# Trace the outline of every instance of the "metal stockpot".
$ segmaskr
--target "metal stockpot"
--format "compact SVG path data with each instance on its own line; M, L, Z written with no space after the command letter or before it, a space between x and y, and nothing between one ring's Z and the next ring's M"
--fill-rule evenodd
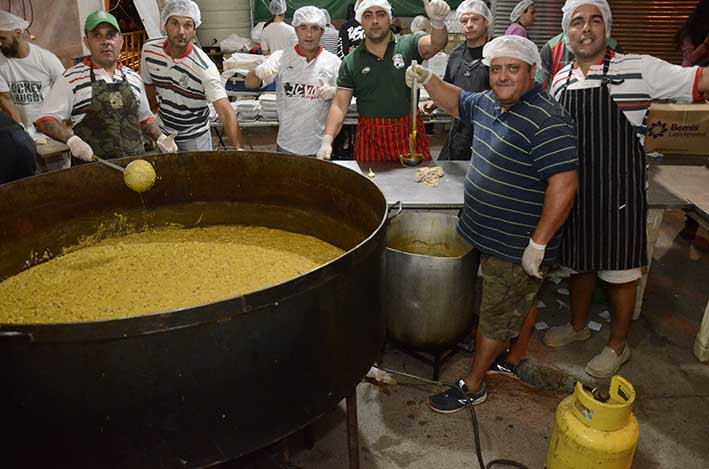
M455 216L431 212L405 212L393 218L387 231L387 245L382 280L382 301L387 327L387 336L402 345L423 351L436 352L451 346L471 330L474 318L475 284L479 261L479 253L471 248L457 233L456 227L459 218Z
M376 358L384 342L385 329L378 296L378 281L385 242L386 201L380 190L364 176L332 163L289 155L251 152L196 152L146 157L154 164L159 178L154 188L140 196L126 188L119 173L95 163L46 174L0 186L0 280L26 268L25 261L55 254L116 220L116 214L134 226L245 224L272 227L316 236L346 250L342 256L310 272L275 286L217 302L126 319L58 324L0 325L0 411L5 429L0 467L141 468L204 467L242 455L276 441L313 421L351 393ZM116 160L124 167L129 159Z

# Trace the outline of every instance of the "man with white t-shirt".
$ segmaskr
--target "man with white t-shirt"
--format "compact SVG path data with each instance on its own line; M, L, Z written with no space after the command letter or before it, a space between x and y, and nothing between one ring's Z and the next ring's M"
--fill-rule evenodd
M40 111L42 103L49 93L52 86L62 75L64 71L64 66L54 54L38 46L28 43L23 37L23 32L30 25L26 20L4 11L0 11L0 76L0 110L5 112L34 136L34 121L40 117ZM58 169L68 167L71 159L67 156L53 165L51 169Z
M141 73L152 110L157 111L159 125L167 133L176 134L175 141L181 151L212 151L212 142L209 121L209 103L213 105L231 145L237 148L241 148L241 138L236 114L230 104L217 68L206 53L192 43L197 28L201 23L201 15L198 5L190 0L169 0L161 13L163 27L168 36L149 40L142 46Z
M321 10L311 5L299 9L294 13L293 21L298 39L298 44L286 50L274 53L262 64L248 74L245 82L247 87L254 89L277 81L277 94L279 125L277 140L277 150L281 152L312 156L316 154L321 145L327 114L336 91L336 81L341 59L320 47L321 36L326 26L326 18Z
M294 27L285 22L285 14L287 10L286 0L270 0L269 8L273 16L273 21L263 29L261 36L261 47L264 55L268 55L280 50L285 50L290 48L295 45L298 40Z

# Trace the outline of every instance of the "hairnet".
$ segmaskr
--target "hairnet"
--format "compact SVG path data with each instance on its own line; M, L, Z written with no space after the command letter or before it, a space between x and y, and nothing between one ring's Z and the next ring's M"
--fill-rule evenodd
M201 25L201 15L199 7L193 0L171 0L166 3L161 15L162 25L165 26L170 16L182 16L192 18L196 29Z
M17 29L22 30L26 30L30 23L24 19L5 11L0 11L0 31L13 31Z
M483 48L483 64L490 66L492 60L498 57L512 57L523 61L531 65L537 65L538 69L541 65L541 58L537 46L530 40L521 36L511 35L505 35L496 38L485 44Z
M494 32L494 17L486 4L481 0L466 0L458 6L456 13L456 17L459 22L464 14L476 14L484 17L487 23L487 29L488 37L492 36Z
M355 17L358 22L362 24L362 17L365 11L370 8L375 7L380 7L384 9L387 13L391 22L392 18L392 9L390 3L386 0L362 0L355 6Z
M600 10L604 20L606 33L606 40L611 36L612 16L608 2L605 0L567 0L565 4L562 8L563 15L562 20L562 29L566 38L568 38L568 32L573 14L578 7L588 4L595 6Z
M326 25L330 25L331 23L331 17L329 11L325 8L321 8L321 10L324 16L325 16L326 24Z
M313 6L305 6L296 10L293 15L292 24L293 27L298 28L301 24L316 25L324 30L326 26L326 19L324 14L320 8Z
M283 15L287 12L287 7L286 0L271 0L269 6L270 12L274 15Z
M410 28L412 33L419 32L425 32L430 25L430 21L427 17L419 15L414 18L411 23Z
M516 5L510 14L509 18L511 22L516 22L521 16L529 7L534 5L534 0L522 0Z

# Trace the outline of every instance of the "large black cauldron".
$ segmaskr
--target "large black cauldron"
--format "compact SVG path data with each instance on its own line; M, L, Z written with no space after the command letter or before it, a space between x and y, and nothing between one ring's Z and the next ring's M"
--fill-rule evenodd
M351 392L370 367L383 343L385 327L377 294L387 208L383 194L369 180L345 168L312 159L257 152L212 152L151 156L160 179L154 188L140 197L124 186L119 173L94 163L0 186L0 280L21 271L32 254L55 253L122 215L133 225L161 226L172 222L188 226L238 223L274 227L313 235L347 250L346 254L314 271L273 287L217 303L133 318L99 322L24 326L0 325L0 411L4 429L0 454L0 467L150 467L198 467L234 458L269 444L313 421Z

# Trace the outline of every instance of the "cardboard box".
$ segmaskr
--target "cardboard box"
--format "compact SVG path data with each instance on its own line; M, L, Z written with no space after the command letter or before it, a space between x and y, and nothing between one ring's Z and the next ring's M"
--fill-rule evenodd
M661 104L653 103L647 117L647 132L644 144L647 153L658 152L667 155L700 155L705 156L709 155L709 104Z

